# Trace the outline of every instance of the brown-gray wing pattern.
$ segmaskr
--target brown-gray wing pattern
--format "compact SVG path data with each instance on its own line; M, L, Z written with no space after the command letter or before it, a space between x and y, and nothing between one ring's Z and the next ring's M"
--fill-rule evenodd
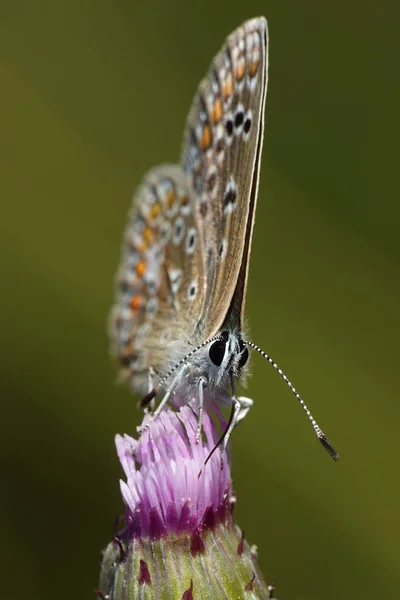
M163 374L175 357L171 349L175 343L181 347L190 342L191 336L204 302L204 271L202 257L202 240L198 232L192 201L187 188L187 180L180 165L168 165L152 169L145 177L134 198L125 233L116 285L116 301L112 311L110 332L114 354L119 358L122 368L121 374L130 379L133 389L142 394L147 392L148 371L151 366L157 374Z
M241 327L247 276L247 268L256 201L259 169L264 123L264 110L267 80L267 24L264 18L257 18L247 22L231 34L214 60L206 77L200 85L189 114L182 153L182 164L193 191L199 231L202 237L204 246L204 269L206 273L206 294L208 298L201 321L201 333L205 338L214 334L224 322L235 295L237 327ZM242 284L237 288L239 275Z

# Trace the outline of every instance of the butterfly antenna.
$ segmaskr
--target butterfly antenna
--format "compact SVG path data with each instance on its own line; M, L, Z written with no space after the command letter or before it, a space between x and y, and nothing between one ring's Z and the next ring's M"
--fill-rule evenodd
M219 336L215 336L203 342L189 352L169 369L169 370L160 380L157 386L154 386L152 390L139 402L139 406L142 408L146 407L155 397L158 392L158 390L162 388L171 375L181 366L192 356L201 349L210 343L219 339Z
M253 343L249 341L243 340L245 344L258 352L268 361L284 380L295 396L302 407L311 423L315 433L321 444L332 458L336 461L338 460L339 456L338 452L334 448L317 423L303 400L287 377L271 357L266 354L263 350Z

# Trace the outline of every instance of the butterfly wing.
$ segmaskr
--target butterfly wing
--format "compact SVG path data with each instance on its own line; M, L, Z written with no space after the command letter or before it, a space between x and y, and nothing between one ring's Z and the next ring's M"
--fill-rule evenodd
M182 166L174 165L155 168L147 174L134 199L125 234L117 280L116 301L112 311L110 334L114 353L123 367L122 374L129 378L135 391L145 394L150 366L160 376L187 351L217 332L228 315L239 328L243 312L249 254L257 191L267 76L267 28L265 19L259 18L247 22L231 34L213 62L207 76L200 85L189 114L182 153Z
M134 198L124 238L120 267L117 275L116 300L112 313L110 332L113 353L118 357L122 367L122 375L129 378L135 391L142 394L147 392L148 371L151 366L157 374L163 374L174 357L174 344L179 349L189 337L201 312L204 300L204 278L202 241L197 228L194 209L187 185L187 179L180 166L170 165L152 169L145 177Z
M182 164L193 192L199 231L203 241L204 255L204 270L206 274L206 294L209 300L204 306L201 322L201 332L204 339L212 336L227 320L240 329L242 324L252 232L257 194L264 123L264 113L268 65L267 24L265 18L256 18L245 23L231 34L213 62L206 77L201 83L194 99L187 123L182 154Z

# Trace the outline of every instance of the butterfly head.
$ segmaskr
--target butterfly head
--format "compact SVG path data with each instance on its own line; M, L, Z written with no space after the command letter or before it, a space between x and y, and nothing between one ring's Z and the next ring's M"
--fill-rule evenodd
M217 338L207 347L208 369L208 376L211 386L224 387L228 385L234 379L240 378L242 374L249 357L249 352L247 347L238 331L227 330L223 330Z

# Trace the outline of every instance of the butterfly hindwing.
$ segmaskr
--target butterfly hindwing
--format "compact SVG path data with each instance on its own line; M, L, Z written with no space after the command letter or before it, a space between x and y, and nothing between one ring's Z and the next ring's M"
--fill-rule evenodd
M135 390L141 393L147 392L147 373L150 367L157 373L162 373L170 362L170 344L182 340L189 339L197 317L201 314L204 300L202 249L202 240L199 234L185 175L179 165L168 165L152 169L145 177L134 198L125 233L120 266L117 278L117 299L112 312L111 331L114 352L118 357Z

